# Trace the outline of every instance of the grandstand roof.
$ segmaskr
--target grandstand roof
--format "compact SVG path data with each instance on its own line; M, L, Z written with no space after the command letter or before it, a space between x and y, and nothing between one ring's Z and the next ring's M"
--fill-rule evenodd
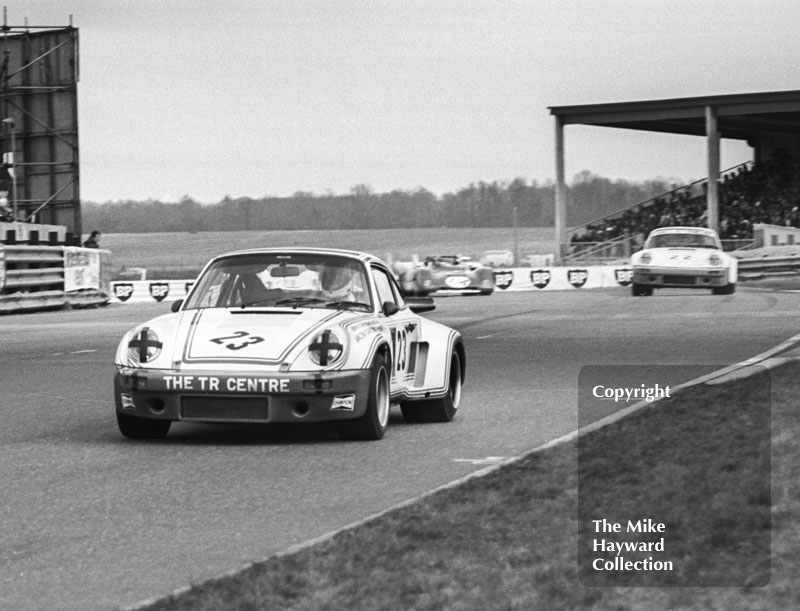
M748 140L757 134L772 133L800 135L800 90L668 99L659 100L549 107L552 115L559 116L565 125L573 124L592 125L701 136L706 136L706 107L713 107L718 120L718 129L722 138Z

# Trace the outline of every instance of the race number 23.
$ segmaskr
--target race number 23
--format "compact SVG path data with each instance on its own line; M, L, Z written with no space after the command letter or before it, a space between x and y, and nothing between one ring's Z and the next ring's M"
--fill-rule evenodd
M232 335L212 338L211 341L220 345L224 345L224 347L230 350L239 350L251 345L263 342L265 339L259 336L253 335L246 331L235 331Z
M402 372L406 370L408 359L408 333L406 329L402 327L400 328L392 329L393 354L395 355L395 370L398 372Z

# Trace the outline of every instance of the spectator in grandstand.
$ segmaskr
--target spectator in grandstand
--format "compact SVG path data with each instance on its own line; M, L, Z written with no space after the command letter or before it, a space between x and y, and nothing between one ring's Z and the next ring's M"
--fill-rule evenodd
M753 225L759 223L796 227L800 227L800 163L784 152L779 150L772 158L753 164L745 164L722 176L719 182L719 226L721 239L750 240L753 236ZM593 242L602 242L620 235L628 235L635 240L646 237L652 229L670 225L703 226L707 225L707 187L704 183L700 192L691 190L690 186L676 189L651 201L642 203L618 215L601 220L585 227L583 232L572 237L572 252L578 252Z
M94 230L83 244L83 247L90 248L99 248L99 240L101 236L101 231Z
M8 202L7 196L7 192L0 191L0 221L10 222L15 220L14 218L13 211Z

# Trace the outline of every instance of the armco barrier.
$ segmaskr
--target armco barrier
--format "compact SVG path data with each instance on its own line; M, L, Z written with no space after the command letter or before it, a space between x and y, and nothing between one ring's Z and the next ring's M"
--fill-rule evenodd
M47 309L55 309L67 306L84 307L108 303L109 299L104 287L104 267L109 251L74 247L0 244L0 313L7 313Z
M738 268L740 276L756 277L761 275L792 274L800 273L800 255L792 255L790 256L752 258L740 259L738 263Z

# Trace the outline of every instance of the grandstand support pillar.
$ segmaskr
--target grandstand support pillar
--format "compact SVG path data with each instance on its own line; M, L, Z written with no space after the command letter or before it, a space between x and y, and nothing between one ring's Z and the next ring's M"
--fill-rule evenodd
M711 106L706 106L706 122L708 175L707 184L707 224L709 228L719 232L719 195L718 184L720 169L720 137L715 109Z
M555 115L555 169L556 173L555 196L555 226L556 256L557 262L561 262L567 241L566 220L566 206L567 192L565 180L564 147L564 127L563 118L559 115Z

